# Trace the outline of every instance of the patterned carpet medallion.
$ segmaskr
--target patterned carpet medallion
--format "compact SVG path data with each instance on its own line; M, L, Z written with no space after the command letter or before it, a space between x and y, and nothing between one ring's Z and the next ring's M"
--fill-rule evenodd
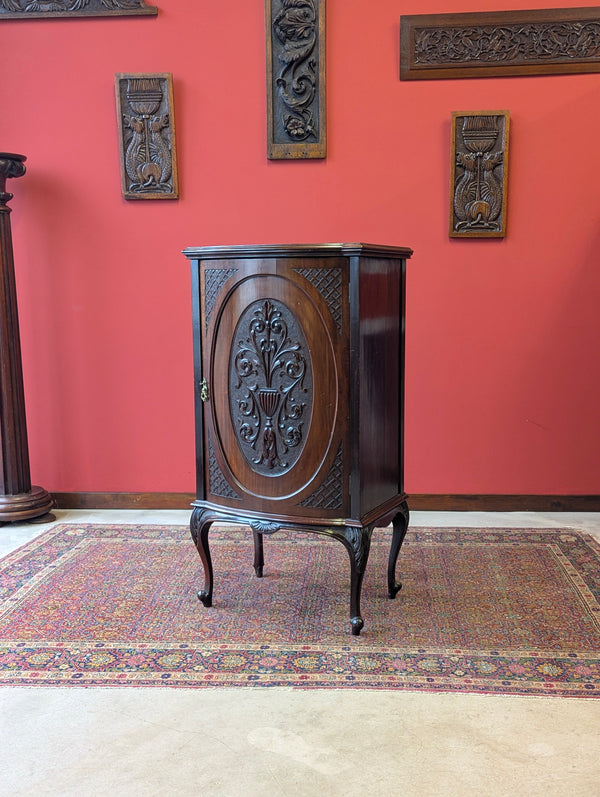
M205 609L195 597L204 580L200 561L186 527L58 525L0 561L0 684L41 685L222 687L279 686L318 688L411 689L429 691L600 697L600 546L589 535L569 530L445 529L410 528L397 565L404 586L394 601L387 598L385 577L390 530L375 529L361 602L365 626L360 637L352 637L349 625L349 560L342 544L316 535L284 532L265 538L265 578L256 579L252 566L252 535L246 528L214 527L210 535L215 573L214 607Z

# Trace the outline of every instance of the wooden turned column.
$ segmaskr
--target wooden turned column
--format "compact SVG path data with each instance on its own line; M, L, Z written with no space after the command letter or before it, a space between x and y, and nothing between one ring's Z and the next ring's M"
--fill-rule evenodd
M44 488L31 485L18 316L10 219L11 209L6 205L14 196L5 190L7 178L21 177L25 172L25 156L11 153L0 153L0 387L0 463L1 467L0 496L0 523L29 520L46 516L55 502Z

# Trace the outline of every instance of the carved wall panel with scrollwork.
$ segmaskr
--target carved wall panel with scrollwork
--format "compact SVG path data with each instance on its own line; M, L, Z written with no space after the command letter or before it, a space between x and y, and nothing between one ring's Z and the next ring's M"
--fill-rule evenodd
M118 125L119 129L122 194L125 199L178 199L178 183L176 155L172 74L115 74Z
M449 237L504 237L506 233L507 184L509 133L509 111L481 111L477 112L452 112L451 141L450 215Z
M595 72L600 71L600 7L588 7L476 13L413 15L402 16L400 22L400 76L402 80Z
M325 0L266 0L267 106L267 154L270 159L324 158L326 153L325 68Z
M157 15L158 11L156 7L147 5L143 0L0 0L0 20L5 19L47 18L68 17L128 16L139 15Z

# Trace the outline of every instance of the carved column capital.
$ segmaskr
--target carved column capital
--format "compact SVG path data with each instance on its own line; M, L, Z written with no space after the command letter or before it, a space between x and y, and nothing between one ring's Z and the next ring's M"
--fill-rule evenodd
M21 177L25 174L26 170L24 163L26 156L17 154L0 152L0 211L5 211L10 212L10 208L5 205L13 198L13 194L6 191L6 180L9 178Z

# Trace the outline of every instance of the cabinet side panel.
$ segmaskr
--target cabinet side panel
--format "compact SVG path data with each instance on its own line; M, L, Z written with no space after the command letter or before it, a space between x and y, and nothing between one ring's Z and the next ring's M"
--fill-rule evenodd
M191 267L192 313L193 354L194 364L194 392L195 414L195 441L196 463L196 497L201 500L205 498L204 481L204 457L203 444L204 430L202 402L200 398L202 375L202 344L201 321L202 314L201 309L200 269L198 259L192 259L190 263Z
M359 282L360 351L359 390L360 400L359 415L361 512L363 516L401 494L403 490L403 451L402 436L403 414L403 261L371 259L361 259Z

